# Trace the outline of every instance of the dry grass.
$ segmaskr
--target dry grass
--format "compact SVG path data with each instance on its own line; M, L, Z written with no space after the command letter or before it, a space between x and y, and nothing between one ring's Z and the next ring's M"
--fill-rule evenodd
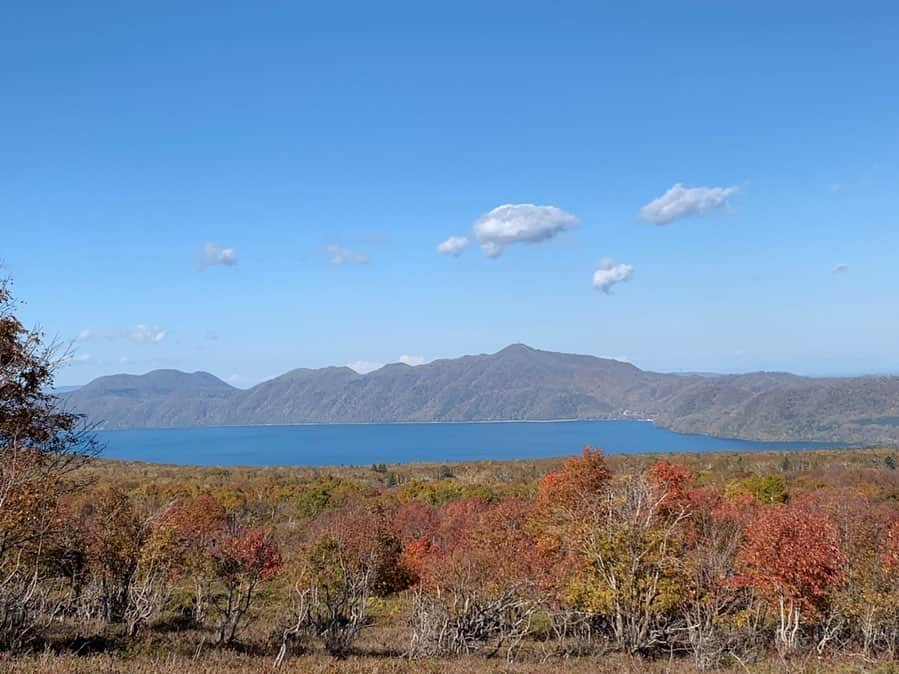
M278 672L289 674L538 674L563 671L578 674L690 674L698 672L689 661L649 661L621 656L609 656L597 659L575 659L543 663L510 663L474 657L445 660L410 661L405 659L369 657L356 657L341 661L324 656L310 655L289 660ZM120 657L106 655L92 656L64 656L40 655L0 661L0 672L7 674L229 674L233 673L268 674L272 672L272 659L224 651L205 654L198 660L181 655ZM830 672L841 674L868 672L887 674L899 672L899 662L866 663L860 660L822 660L817 657L793 661L772 660L744 665L735 664L732 668L718 671L733 672L811 674Z

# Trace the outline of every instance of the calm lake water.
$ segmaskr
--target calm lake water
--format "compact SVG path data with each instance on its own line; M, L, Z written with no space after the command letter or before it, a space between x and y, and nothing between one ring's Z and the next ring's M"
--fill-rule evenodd
M642 421L575 421L563 422L438 423L420 424L346 424L226 427L178 429L142 429L99 432L99 438L106 446L104 456L109 458L177 464L266 466L271 465L368 465L376 463L468 461L486 459L521 459L558 456L577 453L585 443L604 448L607 453L622 453L783 450L834 446L821 443L806 442L790 443L756 442L677 434Z

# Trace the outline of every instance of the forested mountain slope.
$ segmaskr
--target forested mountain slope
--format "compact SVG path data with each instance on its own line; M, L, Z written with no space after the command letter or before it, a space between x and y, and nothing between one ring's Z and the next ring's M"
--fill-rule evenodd
M246 390L237 389L207 373L160 370L141 375L118 375L100 378L65 396L67 404L107 428L308 423L652 418L659 425L678 431L762 440L814 440L899 444L899 377L808 378L784 373L759 373L713 376L652 373L623 362L589 356L542 351L515 344L494 354L439 360L416 367L395 363L364 375L345 367L294 370Z

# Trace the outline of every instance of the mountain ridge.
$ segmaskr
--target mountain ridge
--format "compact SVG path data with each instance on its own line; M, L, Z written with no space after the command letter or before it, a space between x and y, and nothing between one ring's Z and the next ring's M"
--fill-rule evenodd
M106 428L163 427L313 423L347 423L593 419L653 419L657 425L676 431L757 440L807 440L899 445L899 377L878 375L815 378L777 372L709 375L656 373L619 360L541 350L515 343L495 353L436 360L416 367L396 362L362 375L347 367L297 368L247 389L239 389L206 372L187 373L176 370L156 370L140 375L108 375L61 396L67 406Z

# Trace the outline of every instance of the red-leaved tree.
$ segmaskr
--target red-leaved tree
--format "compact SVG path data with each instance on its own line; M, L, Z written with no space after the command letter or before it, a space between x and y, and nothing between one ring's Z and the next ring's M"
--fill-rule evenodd
M759 510L748 526L738 560L739 577L736 582L752 588L778 609L777 642L782 651L796 648L801 621L812 621L819 616L830 589L844 580L845 558L840 549L836 527L826 514L788 505L767 507Z
M226 537L210 551L217 577L222 587L222 593L212 594L212 605L218 615L218 640L220 644L233 642L239 627L251 606L255 591L259 583L273 578L282 568L282 558L278 547L273 543L270 533L260 528L252 528Z

